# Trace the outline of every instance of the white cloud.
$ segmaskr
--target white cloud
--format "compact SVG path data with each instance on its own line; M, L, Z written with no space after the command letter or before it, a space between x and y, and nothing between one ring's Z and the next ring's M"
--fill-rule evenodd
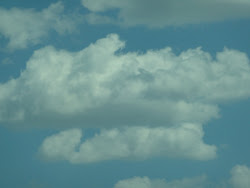
M48 35L50 31L55 31L60 34L71 32L75 30L76 26L77 19L72 15L64 15L64 7L62 3L58 2L59 3L52 4L47 8L40 11L36 11L33 9L21 9L17 8L5 9L0 7L0 34L7 38L9 42L7 47L12 50L25 48L31 45L34 45L42 42Z
M231 170L231 174L232 176L230 181L232 186L234 187L232 188L249 188L250 186L250 170L247 166L243 165L237 165Z
M205 175L192 178L186 178L178 180L167 181L166 179L151 179L147 177L135 177L118 181L115 185L114 188L208 188L213 187L220 188L224 187L231 188L249 188L250 186L250 170L247 166L243 165L235 165L231 171L232 176L230 180L221 180L221 182L214 182L208 181L207 177Z
M193 0L148 0L129 0L125 1L121 0L82 0L82 4L87 8L93 12L98 14L103 15L103 12L112 11L118 11L117 19L117 23L128 26L141 25L146 25L150 27L161 27L171 25L193 24L194 23L206 22L219 21L231 19L248 18L250 17L250 0L211 0L207 1ZM92 16L95 14L91 14Z
M249 60L246 54L233 50L226 49L218 53L215 59L199 48L187 50L176 56L169 47L159 50L150 50L143 54L133 53L123 53L119 50L125 46L124 42L120 41L117 35L113 34L103 39L78 52L70 52L63 50L57 50L50 46L37 50L27 63L26 69L21 74L19 78L0 84L0 122L8 125L54 127L67 127L78 126L84 128L94 127L101 128L127 126L171 126L189 122L193 123L202 124L211 119L218 117L218 104L234 100L240 100L250 96L250 71Z
M45 139L41 147L41 150L39 154L40 154L43 159L56 160L66 160L70 159L72 155L76 154L76 147L80 145L82 135L81 131L78 129L70 129L72 130L63 131L55 135L49 137Z
M171 128L154 128L138 127L126 128L122 130L117 129L103 130L98 134L80 144L81 132L79 129L75 129L64 131L58 134L53 135L46 138L40 148L40 154L44 159L51 160L67 160L72 163L88 163L106 160L129 159L135 159L142 160L156 156L164 156L174 158L181 158L197 160L209 160L216 157L216 147L212 145L207 145L202 140L203 134L202 126L191 124L185 124L180 126Z
M179 180L169 181L167 181L163 179L150 179L147 177L136 177L124 180L122 180L115 184L114 188L203 188L207 187L207 183L206 176L198 176L200 177L191 178L187 178Z

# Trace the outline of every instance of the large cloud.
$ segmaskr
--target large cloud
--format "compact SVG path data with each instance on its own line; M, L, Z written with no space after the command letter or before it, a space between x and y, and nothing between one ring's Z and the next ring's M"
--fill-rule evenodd
M188 124L184 124L184 125L172 128L154 128L138 127L126 128L123 130L115 129L107 130L103 130L98 134L91 138L81 143L81 132L79 129L75 129L64 131L46 138L40 148L40 154L44 159L51 160L67 160L72 163L88 163L106 160L129 159L138 159L142 160L156 156L165 156L175 158L181 158L197 160L209 160L216 157L216 147L214 146L205 144L202 140L203 134L202 128L200 125Z
M250 170L247 166L243 165L237 165L231 170L231 174L232 176L230 181L233 187L236 188L249 188L250 186Z
M215 59L199 48L186 51L177 56L169 48L148 51L144 54L132 53L122 53L119 49L123 48L125 44L119 40L117 35L112 34L100 40L79 52L70 52L63 50L57 50L50 46L37 50L27 63L26 68L17 79L12 79L5 83L0 84L0 121L6 125L47 126L54 126L61 127L65 126L95 127L140 126L166 126L179 125L186 122L202 124L212 118L218 117L218 104L229 101L243 99L250 96L250 72L249 59L245 54L238 51L226 49L222 52L218 53Z
M131 26L140 24L145 25L152 27L160 27L170 25L175 25L190 24L204 22L218 21L230 19L246 18L250 17L250 0L210 0L208 1L192 0L129 0L125 1L121 0L82 0L82 4L87 8L92 11L93 14L90 14L89 17L90 22L95 23L95 22L100 23L101 21L110 23L112 20L124 25ZM103 12L109 11L109 10L118 12L117 18L113 18L107 19L107 16L103 16Z
M250 97L250 71L249 60L246 54L233 50L226 49L222 52L218 53L214 59L210 55L199 48L186 51L177 56L168 48L157 50L150 50L143 54L135 53L123 53L120 49L124 48L125 43L119 40L117 35L111 34L86 48L78 52L70 52L63 50L58 50L50 46L37 50L27 63L26 68L17 79L12 79L5 83L0 84L0 122L7 126L19 126L59 128L67 127L96 128L101 128L101 133L81 144L81 132L77 129L66 131L45 139L40 151L46 159L64 159L74 163L94 162L104 160L124 158L123 159L159 156L177 157L204 160L213 159L216 155L216 147L205 144L202 140L203 133L201 125L212 118L218 117L218 104ZM75 149L80 145L79 152ZM107 148L112 148L112 152Z
M14 49L25 48L31 45L37 44L47 37L50 31L55 31L60 34L63 34L67 32L71 32L75 30L77 21L78 19L72 15L68 15L64 14L64 8L62 3L58 2L59 3L52 4L47 8L40 11L36 11L33 9L18 9L20 8L5 9L0 7L0 34L9 39L8 48L13 50Z

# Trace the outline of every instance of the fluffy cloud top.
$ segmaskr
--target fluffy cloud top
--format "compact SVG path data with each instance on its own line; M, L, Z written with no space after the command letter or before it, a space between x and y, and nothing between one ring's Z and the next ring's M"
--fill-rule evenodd
M65 126L98 127L98 128L124 126L166 126L179 125L186 122L201 124L218 116L218 104L229 101L243 99L250 96L250 71L249 60L246 54L233 50L226 49L222 52L218 53L215 59L199 48L186 51L177 56L168 48L157 50L151 50L143 54L133 53L123 53L119 50L125 46L124 42L120 41L117 35L112 34L78 52L70 52L63 50L57 50L50 46L37 50L27 63L26 68L17 79L12 79L5 83L0 84L0 122L11 125L42 126L54 126L61 127Z
M202 140L203 134L202 127L198 125L188 124L184 124L184 125L172 128L154 128L138 127L126 128L123 130L115 129L107 130L103 130L92 138L88 139L81 144L81 131L77 129L68 130L46 138L43 143L40 149L40 154L44 159L51 160L67 160L72 163L88 163L106 160L129 159L138 159L143 160L155 156L164 156L176 158L183 158L197 160L208 160L216 157L216 147L214 146L205 144Z
M234 167L231 171L231 173L232 177L230 181L234 188L249 188L250 186L250 170L247 166L243 165L238 165Z
M26 48L28 46L40 43L45 37L47 37L50 31L55 31L60 34L64 34L66 32L71 32L75 30L76 24L77 19L73 19L72 15L64 15L64 8L63 4L59 2L60 3L51 4L48 8L43 10L39 12L32 9L17 9L19 8L5 9L0 7L0 34L9 39L8 48L13 50L14 49Z
M115 184L114 188L203 188L207 187L207 181L205 176L198 176L200 177L191 178L187 178L180 180L169 181L169 182L163 179L154 179L152 180L147 177L136 177L129 179L119 181L117 184Z
M118 11L117 18L113 18L120 24L131 26L140 24L145 25L152 27L160 27L170 25L175 25L190 24L204 22L218 21L230 19L246 18L250 17L250 0L211 0L207 1L193 0L135 0L129 0L125 1L121 0L82 0L83 5L94 13L98 14L90 14L90 22L95 22L100 23L100 20L102 13L111 10ZM109 19L105 16L103 20L105 23ZM113 19L110 17L111 21Z

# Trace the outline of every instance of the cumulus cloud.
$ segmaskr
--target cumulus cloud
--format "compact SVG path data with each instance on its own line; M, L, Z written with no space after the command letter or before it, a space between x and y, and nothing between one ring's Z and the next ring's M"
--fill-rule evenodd
M44 140L39 153L44 159L53 160L67 160L71 158L76 152L76 147L79 146L80 142L81 142L82 132L78 129L70 129L72 130L63 131L55 135L50 136Z
M118 11L117 18L117 23L128 26L141 25L145 25L151 27L161 27L171 25L175 25L192 24L196 23L205 22L219 21L231 19L248 18L250 17L250 0L212 0L208 1L192 0L147 0L129 0L125 1L121 0L82 0L82 4L87 8L94 13L98 14L100 17L104 13L110 11ZM91 16L96 17L93 13Z
M27 63L26 68L17 79L12 79L5 83L0 83L0 122L6 125L53 127L77 126L83 128L94 127L98 128L128 126L173 126L185 123L193 123L202 124L211 119L218 117L218 104L234 100L240 100L250 96L250 71L249 60L245 53L234 50L225 49L213 59L210 55L199 48L185 51L179 55L175 55L170 48L166 48L158 50L150 50L142 54L133 52L125 53L119 50L125 47L125 43L119 39L116 34L111 34L78 52L71 52L63 50L58 50L50 46L37 50Z
M250 168L246 167L248 166L242 165L237 165L231 170L231 174L232 176L230 181L232 186L234 187L232 188L249 188L250 186Z
M64 14L64 7L62 3L58 2L59 3L52 4L47 8L40 11L37 11L33 9L21 9L17 8L5 9L0 7L0 34L7 38L9 41L7 47L12 50L25 48L31 45L34 45L42 42L48 35L50 31L54 31L60 34L68 33L74 31L76 27L77 19L72 15L68 15Z
M203 188L207 187L207 181L206 176L198 176L200 177L191 178L187 178L179 180L169 181L164 180L166 179L150 179L147 177L136 177L124 180L122 180L115 184L114 188Z
M42 144L39 151L42 158L49 160L67 160L72 163L88 163L106 160L129 159L136 159L141 160L156 156L164 156L174 158L181 158L197 160L209 160L216 157L216 147L212 145L207 145L202 141L203 131L201 125L188 124L184 124L180 126L169 128L154 128L138 127L126 128L123 130L116 129L106 130L101 130L101 132L81 143L81 130L77 129L67 130L51 136L47 137Z
M187 178L176 180L168 181L165 179L151 179L147 177L135 177L118 181L114 186L114 188L200 188L217 187L219 188L223 187L238 188L249 188L250 186L250 170L247 166L243 165L235 165L231 171L231 175L232 175L231 179L225 181L221 180L221 182L214 182L208 181L208 179L205 175L192 178Z

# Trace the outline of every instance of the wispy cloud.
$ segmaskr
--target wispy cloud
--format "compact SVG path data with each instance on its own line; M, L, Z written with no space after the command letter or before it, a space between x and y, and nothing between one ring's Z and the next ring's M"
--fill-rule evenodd
M58 2L59 3L52 4L47 8L40 11L37 11L33 9L24 9L16 8L6 9L0 7L0 34L7 38L9 41L7 48L11 50L20 49L26 48L32 45L42 43L44 39L46 39L51 31L54 31L60 34L70 33L74 31L79 20L73 15L66 15L64 12L64 7L62 3Z
M144 25L151 27L162 27L170 25L176 25L191 24L205 22L210 22L244 18L250 18L250 0L211 0L209 1L191 0L129 0L125 1L121 0L112 0L108 1L100 0L82 0L82 4L87 8L94 13L99 14L99 16L108 11L119 11L115 18L117 23L123 25L127 26Z
M2 65L10 65L15 63L11 60L13 59L8 58L4 58L1 62Z

